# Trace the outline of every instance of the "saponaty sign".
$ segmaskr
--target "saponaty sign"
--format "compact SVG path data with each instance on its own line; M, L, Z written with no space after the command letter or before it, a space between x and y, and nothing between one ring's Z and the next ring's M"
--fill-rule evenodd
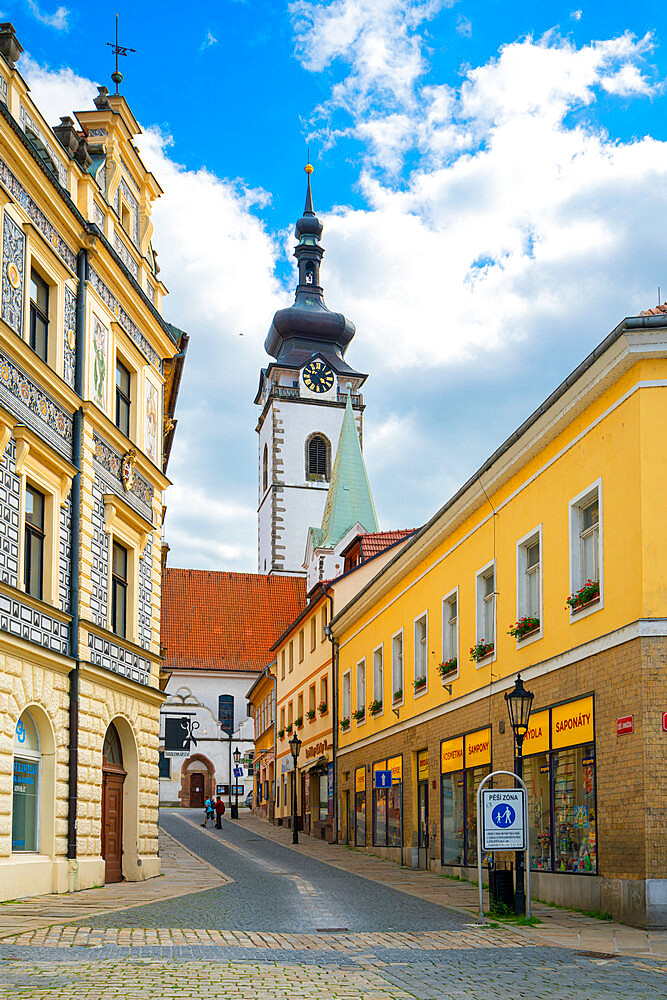
M526 843L524 790L520 789L482 789L482 851L507 850L526 850Z

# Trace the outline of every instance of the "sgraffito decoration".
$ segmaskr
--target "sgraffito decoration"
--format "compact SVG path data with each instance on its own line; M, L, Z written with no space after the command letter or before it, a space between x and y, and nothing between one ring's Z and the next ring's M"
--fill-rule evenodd
M71 448L72 440L72 416L64 410L27 376L25 372L14 362L0 351L0 400L6 407L32 425L32 416L43 423L39 433L44 433L44 425Z
M65 285L64 302L64 333L63 356L63 371L64 379L73 389L75 382L75 362L76 340L76 295Z
M23 325L25 236L20 226L16 224L9 214L5 211L3 225L2 280L2 318L15 333L22 337Z
M157 464L158 444L158 392L155 386L148 380L146 382L146 409L145 432L145 449L146 453L153 463Z
M119 455L110 445L95 433L93 433L94 455L96 462L116 480L119 488L124 485L122 473L123 456ZM129 488L125 490L135 496L147 509L145 513L148 518L152 520L152 507L154 491L152 487L134 468Z
M0 158L0 181L10 193L14 199L27 213L37 228L72 273L76 273L76 256L34 200L12 172L5 161Z
M106 400L107 347L107 329L93 312L92 330L91 373L92 399L100 408L104 409Z

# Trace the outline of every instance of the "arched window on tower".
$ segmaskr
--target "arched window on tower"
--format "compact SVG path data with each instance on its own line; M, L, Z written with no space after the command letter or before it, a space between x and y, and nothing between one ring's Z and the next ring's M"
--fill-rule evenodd
M268 485L268 446L265 444L263 452L262 469L262 486L263 492L266 492Z
M322 434L314 434L309 438L307 443L306 466L306 478L310 480L329 481L329 475L330 463L329 459L330 453L330 446L328 441Z

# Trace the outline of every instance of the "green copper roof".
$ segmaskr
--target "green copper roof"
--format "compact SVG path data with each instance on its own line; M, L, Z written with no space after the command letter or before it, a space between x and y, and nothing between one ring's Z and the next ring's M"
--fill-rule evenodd
M322 522L320 547L332 547L358 522L369 532L378 531L378 524L352 406L349 392Z

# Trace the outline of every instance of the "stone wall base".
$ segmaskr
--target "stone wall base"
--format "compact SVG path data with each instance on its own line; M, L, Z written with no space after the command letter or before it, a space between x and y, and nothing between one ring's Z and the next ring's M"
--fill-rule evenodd
M105 865L102 857L84 858L71 862L64 858L53 860L47 856L34 854L18 855L0 859L0 901L18 899L55 893L62 894L104 886ZM123 873L126 881L137 882L158 876L161 872L161 859L155 855L130 855L123 855Z

